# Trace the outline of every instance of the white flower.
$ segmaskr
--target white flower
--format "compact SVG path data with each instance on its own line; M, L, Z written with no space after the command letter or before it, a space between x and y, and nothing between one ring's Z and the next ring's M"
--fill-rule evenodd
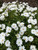
M11 25L12 28L17 31L18 29L17 25L14 23Z
M19 49L20 50L26 50L24 46L20 46Z
M5 33L3 31L0 35L0 44L4 44L5 40Z
M3 15L8 16L8 12L4 12L6 13Z
M11 2L14 4L16 4L16 1Z
M21 46L22 44L22 40L21 39L17 39L16 44L18 45L16 46Z
M35 6L34 11L37 10L37 6L36 8Z
M8 39L5 43L6 48L7 47L10 47L10 41Z
M5 37L0 36L0 44L4 44L5 40Z
M20 32L21 31L25 32L26 30L26 26L24 26L20 28Z
M26 9L27 11L31 11L31 7L29 6L27 6Z
M3 31L1 34L2 39L4 36L5 38L5 33Z
M31 18L30 18L28 19L28 23L30 23L34 20Z
M16 34L16 37L19 38L21 37L20 34Z
M35 45L31 45L30 48L30 50L37 50Z
M3 14L0 18L1 21L2 19L2 22L5 18L5 16Z
M22 39L26 41L24 42L28 42L28 37L27 36L23 36L23 38Z
M13 50L11 48L7 48L6 50Z
M15 27L17 28L13 29L17 31L18 29L18 27Z
M19 27L23 27L24 25L24 23L22 21L20 24L19 22Z
M31 13L31 16L35 16L35 14L33 13Z
M4 2L2 5L2 9L6 8L7 7L7 3Z
M0 8L0 12L4 11L2 10L4 9Z
M11 6L10 4L7 8L10 10L17 10L17 5L13 4Z
M35 28L34 30L33 28L31 31L32 34L35 34L36 32Z
M29 12L29 15L31 15L31 12Z
M33 19L32 15L31 17L30 15L29 19Z
M37 29L35 35L38 36L38 31Z
M22 16L29 17L29 13L24 13L22 14L20 15Z
M0 29L2 27L1 23L0 25Z
M7 36L11 35L7 32L5 34L5 36L9 37Z
M20 23L20 21L17 21L18 26Z
M23 1L23 5L27 6L29 4L24 2Z
M7 26L6 28L6 32L9 32L10 33L12 29L11 27Z
M30 28L32 27L30 23L27 27Z
M5 28L5 24L2 24L2 30L6 29Z
M14 22L11 26L13 29L17 28L17 26Z
M31 22L33 25L37 24L37 19L33 19L35 20L31 20L33 21Z
M23 4L19 4L18 7L18 11L21 12L25 6Z
M1 14L7 17L8 15L8 11L7 13L8 9L6 9L5 12L4 12Z
M19 10L18 8L18 10L20 13L23 9L21 6Z
M31 42L35 39L31 36L28 37L30 38L28 38L30 42Z
M25 33L22 31L20 31L19 34L22 35Z

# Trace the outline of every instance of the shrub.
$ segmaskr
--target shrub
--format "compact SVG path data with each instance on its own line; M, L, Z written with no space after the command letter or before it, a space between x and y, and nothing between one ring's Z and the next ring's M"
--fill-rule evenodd
M20 2L19 4L16 0L16 2L11 2L13 3L7 2L9 3L3 3L1 8L0 9L0 50L38 50L38 12L37 7L31 7L28 5L29 4L24 2L22 3Z

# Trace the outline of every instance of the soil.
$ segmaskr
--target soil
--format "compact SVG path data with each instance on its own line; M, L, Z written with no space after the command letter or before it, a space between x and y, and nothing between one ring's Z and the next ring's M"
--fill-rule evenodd
M38 7L38 0L18 0L20 3L20 1L23 2L28 2L30 6L34 7ZM2 3L5 2L11 2L16 0L0 0L1 3L0 2L0 6L1 4Z

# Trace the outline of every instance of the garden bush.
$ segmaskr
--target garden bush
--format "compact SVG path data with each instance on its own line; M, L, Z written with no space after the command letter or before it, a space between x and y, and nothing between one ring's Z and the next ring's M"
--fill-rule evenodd
M0 9L0 50L38 50L38 8L36 7L31 7L27 4L29 3L22 2L18 3L17 0L15 3L15 1L11 3L10 2L6 3L5 2L3 3L1 8Z

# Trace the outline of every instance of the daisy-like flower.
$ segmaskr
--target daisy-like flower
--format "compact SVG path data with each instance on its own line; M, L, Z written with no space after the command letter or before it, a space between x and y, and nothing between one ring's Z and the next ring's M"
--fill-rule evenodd
M33 19L32 15L31 17L30 15L29 19Z
M16 37L19 38L21 37L20 34L16 34Z
M8 16L8 12L5 12L4 16L5 14L6 18Z
M18 30L18 28L16 24L14 22L11 26L13 29Z
M21 16L29 17L29 13L28 13L24 12L26 13L21 14Z
M27 11L31 11L31 10L30 6L27 6L26 9ZM30 9L29 10L29 8L30 8Z
M5 12L4 12L1 14L7 17L8 15L7 9L6 8Z
M38 36L38 31L37 29L35 35Z
M31 36L29 36L28 40L31 42L35 39Z
M26 30L26 26L24 26L20 28L20 32L21 31L25 32Z
M7 48L6 50L13 50L11 48Z
M22 11L25 6L23 4L19 4L18 7L18 11L21 12L22 12Z
M9 37L7 36L11 35L7 32L5 32L5 36Z
M2 26L2 30L6 29L5 28L5 24L0 25Z
M20 21L17 21L18 26L20 23Z
M8 39L5 43L6 48L7 47L10 47L10 41Z
M22 39L26 41L24 42L28 42L28 37L27 36L23 36L23 38Z
M28 19L28 23L30 23L34 20L31 18L30 18Z
M35 20L31 20L33 21L31 22L33 25L37 24L37 19L33 19Z
M6 38L1 36L0 39L0 44L4 44L5 40L5 39Z
M0 20L3 20L1 21L5 20L5 16L3 14L0 18Z
M21 46L22 44L22 40L21 39L17 39L16 44L18 45L16 46Z
M19 27L23 27L24 25L24 23L22 21L20 24L19 22Z
M1 34L2 39L4 36L5 38L5 33L3 31Z
M20 31L19 34L22 35L25 33L22 31Z
M35 45L31 45L30 48L30 50L37 50Z
M9 32L10 33L12 29L11 27L7 26L6 28L6 32Z
M18 29L18 27L15 27L17 28L13 29L17 31Z
M30 28L32 27L30 23L27 27Z
M20 50L26 50L24 46L20 46L19 49Z
M35 28L34 30L33 28L31 31L32 34L35 34L36 32Z
M16 28L17 26L14 22L11 26L12 28Z
M2 9L6 8L7 7L7 3L4 2L2 5Z

